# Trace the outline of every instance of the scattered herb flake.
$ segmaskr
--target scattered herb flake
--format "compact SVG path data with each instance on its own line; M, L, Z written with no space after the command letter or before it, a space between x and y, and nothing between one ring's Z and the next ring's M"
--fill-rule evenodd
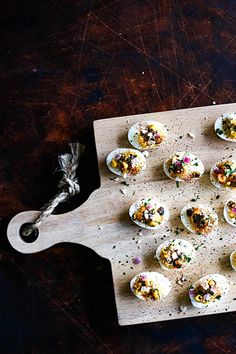
M195 246L195 250L198 250L202 245L203 247L204 243L199 244L196 248Z

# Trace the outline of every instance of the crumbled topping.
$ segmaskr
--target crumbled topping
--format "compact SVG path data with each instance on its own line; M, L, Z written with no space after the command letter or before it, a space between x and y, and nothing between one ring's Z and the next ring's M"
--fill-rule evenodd
M165 138L165 133L161 128L156 126L155 123L150 124L148 125L143 123L139 128L138 137L138 141L139 145L143 148L151 148L156 146L162 143Z
M178 310L182 313L185 313L187 309L185 306L179 306Z
M111 176L110 179L111 180L116 182L120 180L119 179L118 177Z
M223 161L217 164L215 168L214 168L212 172L212 176L214 177L217 182L226 188L236 188L236 165L234 161L228 160L227 161Z
M210 233L214 230L218 223L213 214L206 210L199 207L193 207L186 210L186 214L195 232L200 234L204 234L206 235Z
M148 226L155 227L159 225L163 222L164 218L165 211L163 207L157 207L155 203L155 202L150 198L146 200L143 200L143 203L137 209L132 216L133 220L136 220Z
M186 277L183 276L179 279L177 279L176 283L181 286L183 285L183 283L187 281Z
M207 304L211 302L216 300L220 300L221 296L222 296L221 291L218 286L218 285L215 280L211 279L203 279L195 288L190 289L190 294L194 296L195 301L200 302L204 304Z

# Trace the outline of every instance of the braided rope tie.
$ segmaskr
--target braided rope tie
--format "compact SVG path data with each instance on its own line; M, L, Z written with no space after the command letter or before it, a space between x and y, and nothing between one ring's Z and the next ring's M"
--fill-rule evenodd
M63 176L58 185L60 189L59 193L47 204L46 204L41 213L34 222L28 227L24 228L22 232L24 236L29 236L48 216L52 214L57 205L66 200L68 197L76 195L80 192L80 188L76 174L77 166L78 168L79 159L84 150L84 145L77 143L70 143L71 154L66 154L58 156L58 160L60 167L60 171L63 171Z

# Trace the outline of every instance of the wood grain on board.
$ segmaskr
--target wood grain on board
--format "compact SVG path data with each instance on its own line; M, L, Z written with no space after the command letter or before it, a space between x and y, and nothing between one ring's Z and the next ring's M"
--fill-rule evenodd
M114 289L119 323L123 325L198 316L236 310L235 294L236 284L236 273L230 268L229 255L236 247L235 229L221 220L224 203L234 196L235 192L216 189L210 182L209 171L212 165L224 158L236 159L233 143L224 141L218 138L214 131L214 123L217 117L226 112L236 111L236 104L203 107L99 120L94 123L95 137L101 183L100 188L94 192L84 204L71 212L61 215L52 215L39 226L39 237L34 243L25 243L19 235L19 229L24 222L32 222L39 212L24 212L14 217L8 228L8 238L13 247L24 253L38 252L60 242L72 242L87 246L111 261ZM150 152L145 171L134 178L127 178L128 186L122 184L124 178L114 181L105 163L106 156L116 147L129 147L127 132L131 125L141 120L157 120L165 124L168 130L168 137L163 145ZM198 278L211 273L225 274L231 284L229 293L225 299L215 306L200 310L192 307L188 299L188 288ZM195 259L184 272L178 271L162 271L154 257L157 246L164 241L178 236L192 242L197 250ZM128 215L129 206L138 199L154 195L170 209L170 219L164 227L157 231L142 230L131 222ZM172 281L172 293L161 303L142 302L134 297L129 288L129 282L133 276L142 271L161 271ZM162 169L163 162L175 151L190 151L201 159L205 167L205 173L203 177L191 183L180 183L179 189L173 180L168 179ZM207 237L191 234L184 229L179 217L181 209L192 202L209 205L217 211L220 221L218 231ZM142 257L141 265L135 265L133 261L136 256ZM178 281L184 275L187 281L180 285ZM179 311L180 306L186 307L186 311ZM189 132L195 133L194 139L189 136Z

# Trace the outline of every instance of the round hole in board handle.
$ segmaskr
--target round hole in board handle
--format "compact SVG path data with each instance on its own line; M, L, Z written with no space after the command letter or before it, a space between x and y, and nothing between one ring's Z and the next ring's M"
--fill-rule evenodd
M34 226L34 227L28 235L24 234L25 229L26 230L34 224L29 222L21 225L19 232L21 238L24 242L28 243L32 243L37 240L38 236L39 236L39 232L38 228Z

